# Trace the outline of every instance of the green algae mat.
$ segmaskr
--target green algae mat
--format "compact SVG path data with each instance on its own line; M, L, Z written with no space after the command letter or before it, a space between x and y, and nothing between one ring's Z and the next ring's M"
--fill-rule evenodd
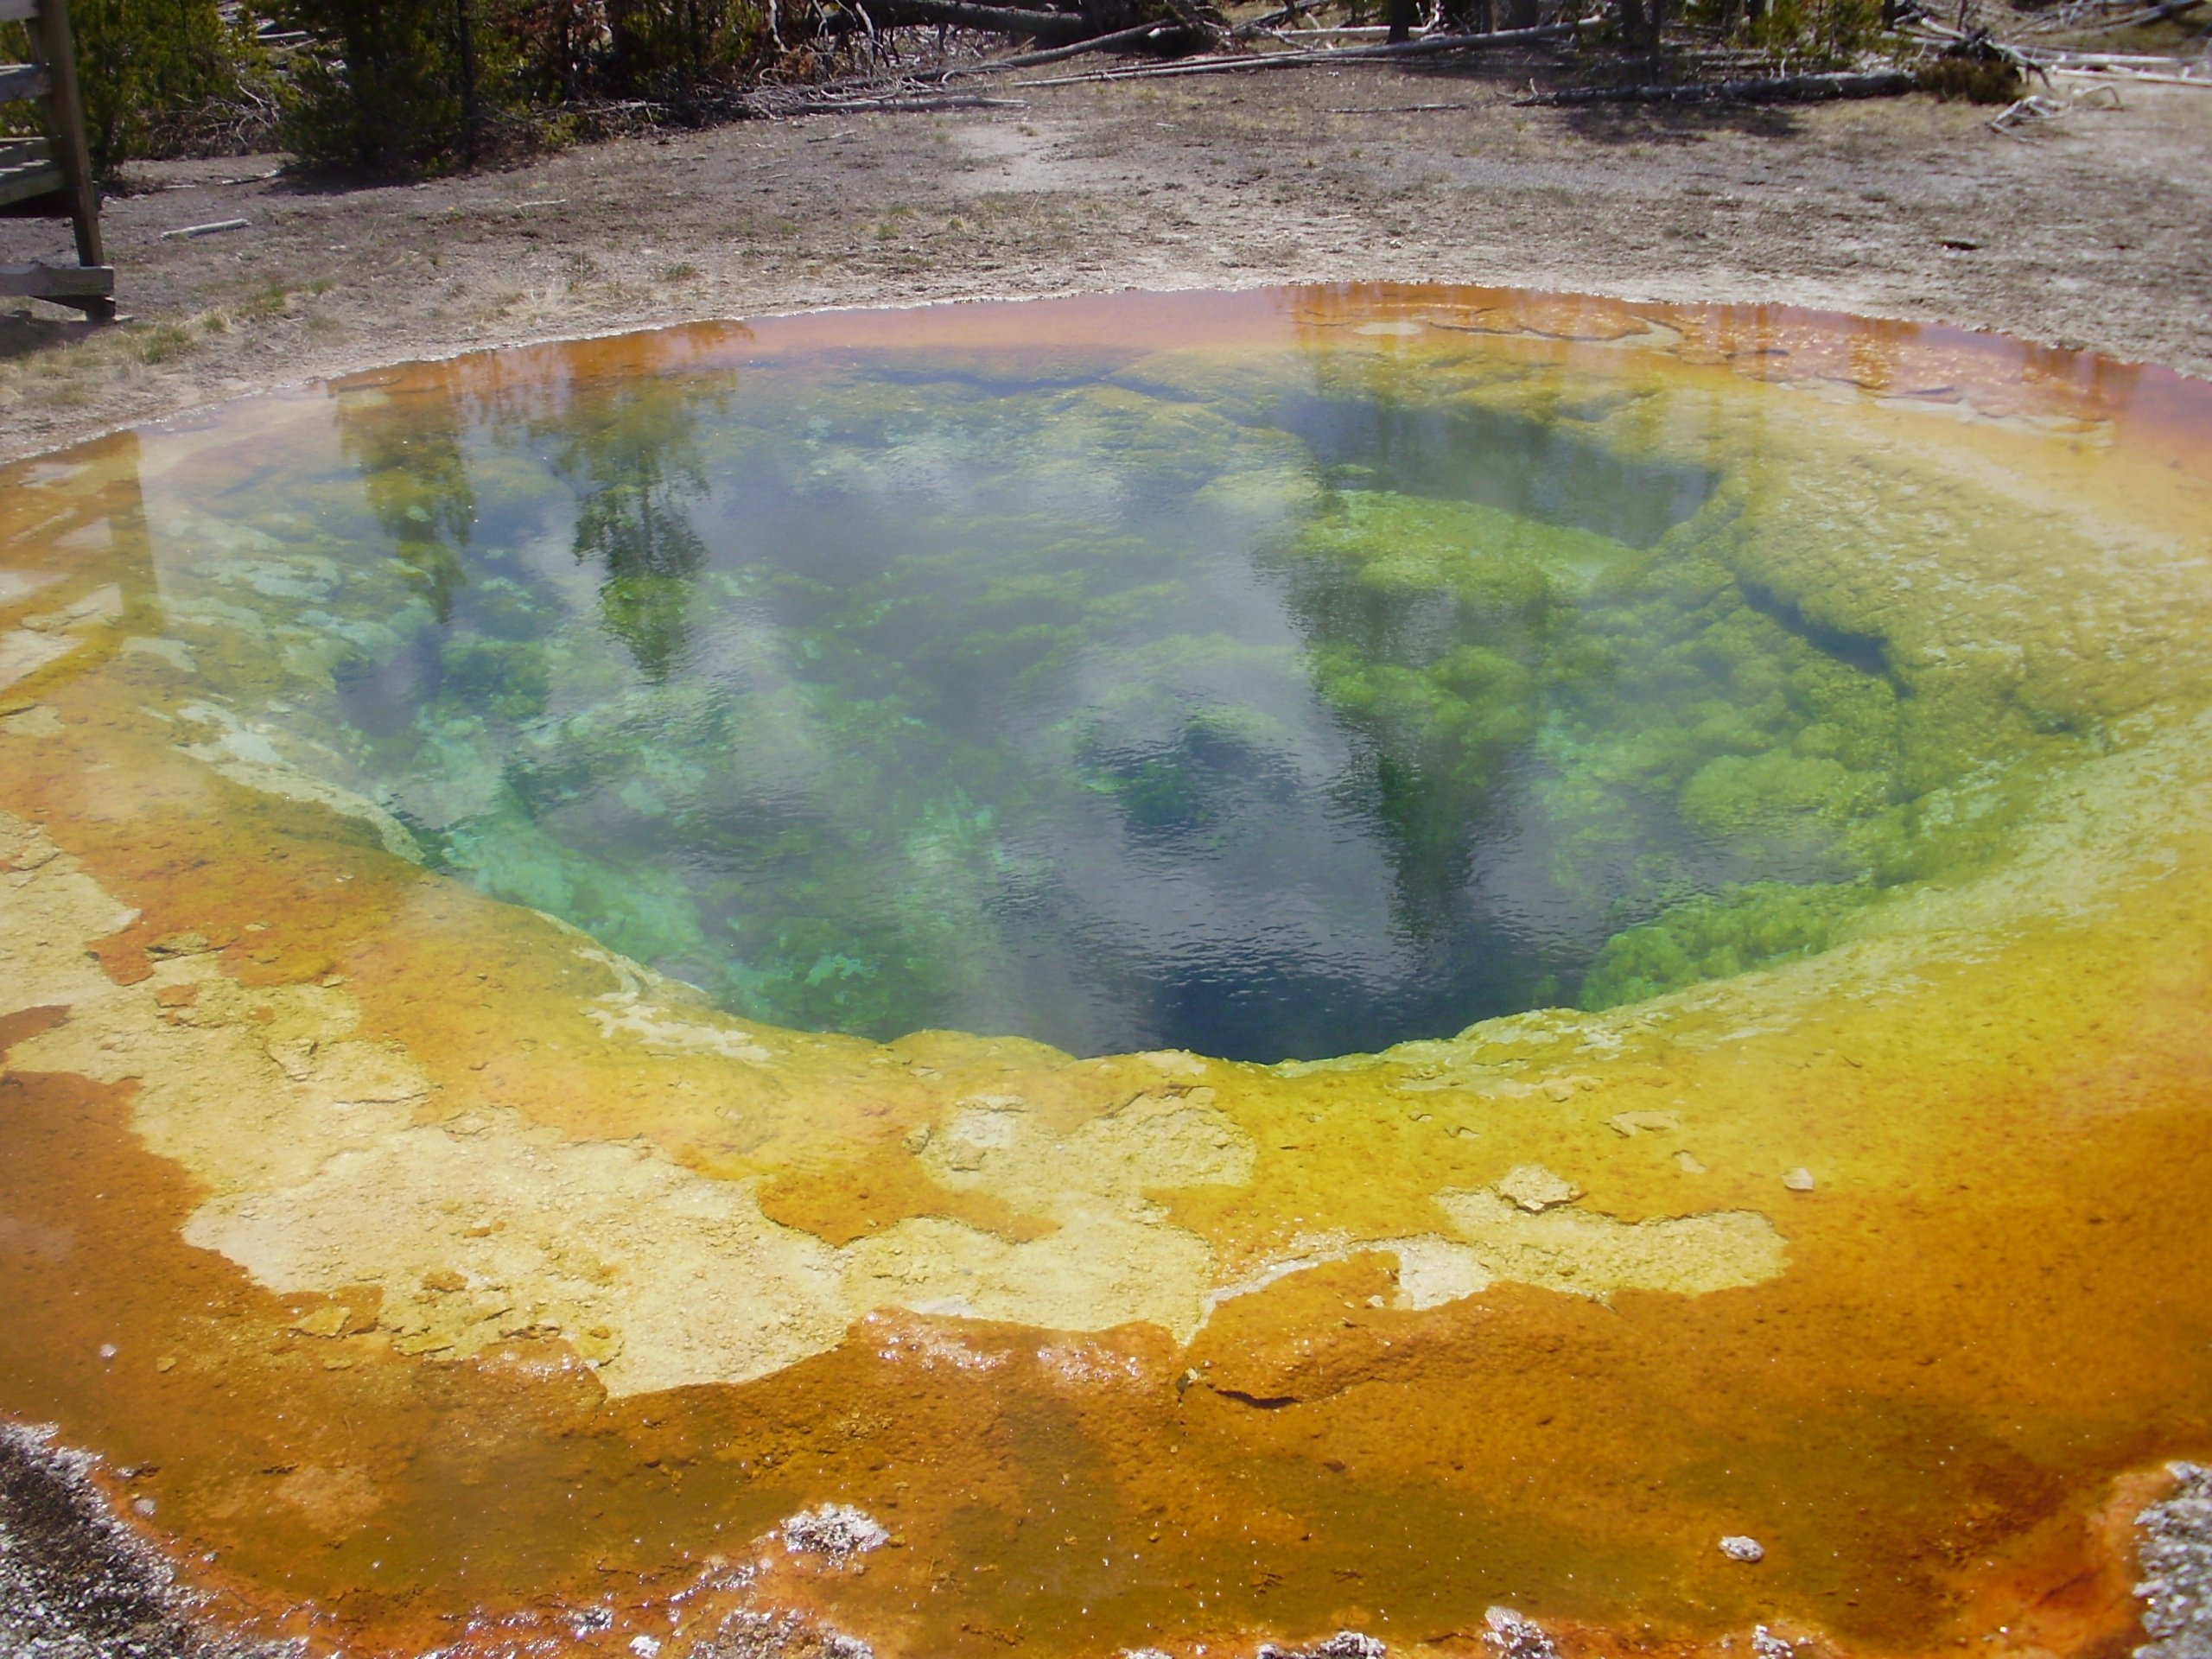
M1484 1654L2109 1654L2135 1639L2127 1527L2175 1458L2212 1453L2212 392L2164 373L1953 333L1772 309L1666 308L1485 290L1340 288L959 307L710 325L392 369L124 433L0 475L0 1412L90 1452L119 1514L232 1624L346 1654L919 1655Z

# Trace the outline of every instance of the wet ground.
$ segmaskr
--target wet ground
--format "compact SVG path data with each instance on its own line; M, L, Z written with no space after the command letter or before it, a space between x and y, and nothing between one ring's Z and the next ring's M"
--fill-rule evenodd
M157 1554L117 1522L105 1496L87 1477L89 1460L16 1425L0 1432L0 1651L29 1659L111 1659L124 1655L157 1659L253 1659L274 1652L268 1645L226 1636L198 1597L182 1588Z

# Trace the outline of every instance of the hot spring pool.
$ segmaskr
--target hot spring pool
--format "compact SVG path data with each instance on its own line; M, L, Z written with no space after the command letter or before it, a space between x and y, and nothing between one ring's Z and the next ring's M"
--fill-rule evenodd
M1106 298L715 324L398 368L158 423L0 474L0 1412L96 1453L121 1511L234 1619L362 1654L815 1652L836 1631L883 1655L1301 1652L1341 1629L1422 1654L1745 1651L1754 1631L1847 1654L2105 1652L2132 1627L2127 1525L2171 1458L2212 1453L2212 392L2160 372L1899 323L1471 290L1373 288Z

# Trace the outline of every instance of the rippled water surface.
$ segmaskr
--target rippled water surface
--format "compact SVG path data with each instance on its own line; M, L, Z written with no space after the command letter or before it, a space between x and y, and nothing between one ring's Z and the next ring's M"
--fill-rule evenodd
M2175 377L1998 340L1799 313L1649 307L1471 289L1348 289L1086 300L720 324L398 368L192 416L0 473L0 1409L91 1451L121 1511L234 1617L357 1654L574 1652L734 1659L843 1631L883 1656L1229 1655L1364 1630L1397 1652L1742 1655L1760 1627L1808 1653L2108 1655L2133 1641L2126 1526L2171 1457L2212 1455L2212 402Z

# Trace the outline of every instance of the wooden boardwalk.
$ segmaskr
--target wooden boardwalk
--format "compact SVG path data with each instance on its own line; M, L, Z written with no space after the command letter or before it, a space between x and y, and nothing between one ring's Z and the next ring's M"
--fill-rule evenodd
M0 139L0 216L66 219L73 222L78 263L0 265L0 295L33 297L80 309L93 319L111 320L115 314L113 269L105 260L99 217L99 194L92 177L66 0L0 0L0 22L22 22L31 41L32 62L0 64L0 102L35 101L40 104L45 137Z

